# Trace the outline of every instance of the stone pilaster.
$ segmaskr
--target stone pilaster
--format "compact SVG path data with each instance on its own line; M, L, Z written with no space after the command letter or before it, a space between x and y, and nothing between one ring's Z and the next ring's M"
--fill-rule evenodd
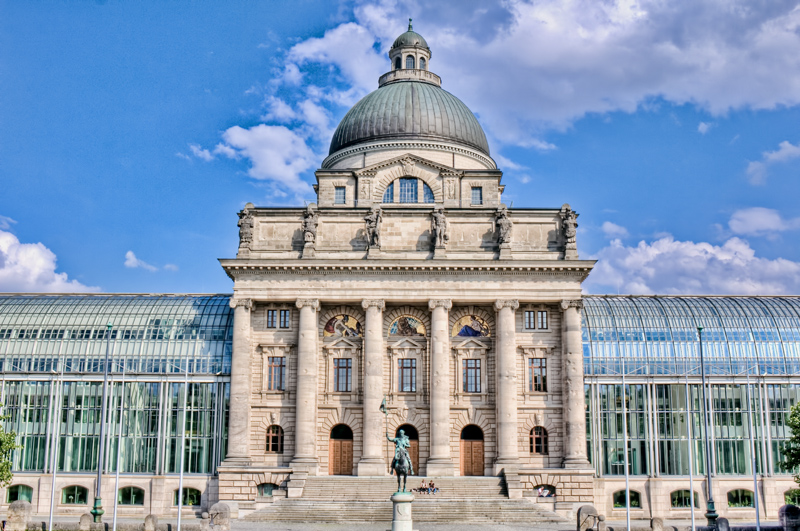
M296 416L296 439L295 454L291 464L295 471L306 472L312 475L316 475L318 470L318 462L316 442L318 370L317 340L318 336L317 323L317 312L320 302L316 299L301 299L296 301L296 306L300 309L297 353Z
M250 464L250 434L251 348L250 340L252 299L232 298L229 305L234 309L230 398L228 436L228 447L225 465Z
M383 310L385 305L383 300L363 300L362 306L366 312L363 349L364 377L363 422L363 449L362 456L358 463L357 474L361 476L377 476L386 475L387 468L382 451L383 435L385 431L383 415L380 410L384 378L383 371Z
M586 454L585 402L580 311L583 306L582 300L562 300L561 305L563 313L562 343L563 353L562 357L563 367L563 391L565 439L565 455L563 463L563 468L582 468L590 466Z
M451 300L429 300L429 308L432 312L431 323L431 380L430 419L431 423L430 434L430 456L427 461L427 476L454 476L454 468L450 452L450 365L449 360L450 340L448 327L449 323L448 315L452 305Z
M504 468L508 471L516 470L519 466L518 443L518 435L517 394L518 382L516 352L516 332L515 313L520 303L516 300L497 300L494 305L497 312L496 370L497 378L496 392L497 456L495 463L495 474Z

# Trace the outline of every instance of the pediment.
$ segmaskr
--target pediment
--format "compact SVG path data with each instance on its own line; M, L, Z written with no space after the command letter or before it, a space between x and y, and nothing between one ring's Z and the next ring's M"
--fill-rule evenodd
M374 176L382 170L396 166L407 166L420 164L429 167L437 173L444 175L461 175L463 172L419 156L408 153L403 155L377 163L355 171L355 176Z
M331 340L325 341L324 347L327 349L361 349L361 342L360 338L356 340L352 338L344 337L338 337Z
M425 349L426 345L425 338L421 336L420 337L419 341L409 337L403 337L399 339L392 341L389 346L393 349Z
M470 337L458 342L453 342L452 348L459 350L488 350L489 346L488 344L475 338Z

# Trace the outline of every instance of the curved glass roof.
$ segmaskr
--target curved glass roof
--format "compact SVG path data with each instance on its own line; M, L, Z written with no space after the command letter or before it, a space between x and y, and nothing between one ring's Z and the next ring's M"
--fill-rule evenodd
M123 361L127 371L142 373L183 373L188 359L190 373L211 374L229 374L233 315L228 295L10 295L0 296L0 372L46 372L63 370L67 372L102 372L108 338L113 365L112 371L121 371ZM113 324L109 334L107 323Z
M734 375L741 374L800 374L800 297L624 296L584 296L583 327L584 370L586 374L594 374L665 375L699 374L700 354L700 338L697 328L702 327L702 347L706 374Z

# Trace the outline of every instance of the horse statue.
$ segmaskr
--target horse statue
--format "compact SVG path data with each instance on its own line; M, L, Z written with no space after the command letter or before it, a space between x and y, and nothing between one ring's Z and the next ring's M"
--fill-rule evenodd
M388 436L388 430L386 433L386 439L395 444L395 456L391 464L391 467L397 477L398 488L397 492L406 492L406 483L408 474L414 475L413 467L407 450L410 445L410 440L405 434L403 430L399 430L398 437L392 438ZM402 491L400 482L401 476L403 480Z

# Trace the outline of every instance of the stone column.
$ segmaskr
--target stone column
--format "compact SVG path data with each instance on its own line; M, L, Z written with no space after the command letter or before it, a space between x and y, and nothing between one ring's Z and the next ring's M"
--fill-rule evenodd
M495 474L504 468L508 471L516 470L519 464L518 445L519 441L517 408L518 384L515 311L519 306L518 300L497 300L494 305L497 313L496 370L497 377L496 408L497 443L497 457L495 463Z
M359 476L385 476L387 468L383 451L383 444L385 429L384 414L379 410L383 397L383 385L384 381L383 372L383 310L385 305L383 300L362 300L362 306L366 312L366 317L363 347L364 381L363 408L363 452L358 464L357 472Z
M251 382L251 346L250 342L252 299L232 298L229 305L234 309L234 316L232 346L232 358L230 392L228 437L228 448L225 465L244 465L250 463L250 404Z
M300 310L297 355L295 454L291 464L294 471L307 472L312 475L316 475L318 466L316 433L317 419L318 365L318 355L317 340L318 336L317 319L317 311L319 307L319 301L315 299L301 299L296 301L296 305Z
M430 433L430 456L427 461L427 476L454 476L454 468L450 452L450 369L449 322L448 315L452 305L451 300L429 300L429 307L432 312L431 325L431 377L430 420L431 424Z
M582 300L562 300L561 305L563 312L562 339L562 358L563 374L562 378L563 392L563 410L565 449L565 455L563 463L563 468L582 468L590 466L586 454L585 402L582 345L580 311L583 305Z

